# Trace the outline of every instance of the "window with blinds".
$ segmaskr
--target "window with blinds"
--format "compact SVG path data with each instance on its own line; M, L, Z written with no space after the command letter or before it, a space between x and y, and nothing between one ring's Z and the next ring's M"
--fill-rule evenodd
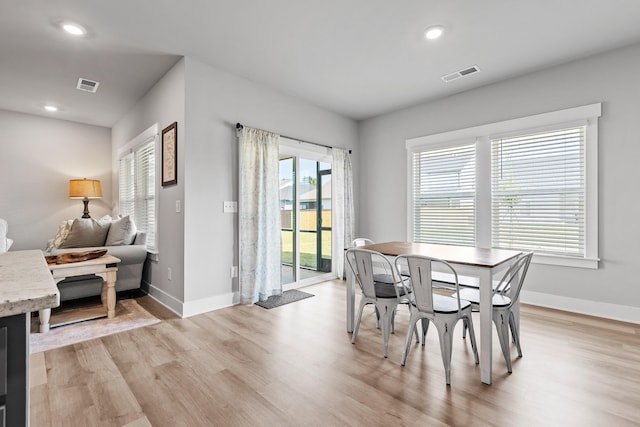
M475 245L476 240L475 195L475 143L421 150L413 153L412 166L413 241L418 242L463 245Z
M492 247L532 250L539 253L584 257L585 250L585 126L569 128L491 140L492 224Z
M120 159L119 174L119 213L122 215L131 215L135 222L134 199L134 154L130 153Z
M119 168L119 211L121 215L128 215L132 216L138 229L146 232L146 240L147 248L151 251L156 251L156 245L155 178L155 137L150 139L135 147L131 153L121 157Z
M601 103L582 106L414 138L406 140L408 175L408 238L416 242L424 242L535 251L534 262L552 265L598 269L598 121L602 113Z

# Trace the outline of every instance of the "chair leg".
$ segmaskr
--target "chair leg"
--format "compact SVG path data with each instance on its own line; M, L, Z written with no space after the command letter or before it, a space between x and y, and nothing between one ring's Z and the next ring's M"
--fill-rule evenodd
M409 330L408 330L405 342L405 347L402 355L401 362L401 366L405 366L406 360L407 359L411 344L411 340L414 330L417 334L417 323L418 319L413 319L415 317L411 314L409 324Z
M450 325L445 321L442 325L436 324L438 330L441 349L441 353L445 371L446 380L446 384L450 386L451 355L452 357L452 343Z
M381 326L383 339L383 343L384 357L387 358L388 356L388 344L390 332L391 315L392 311L390 307L386 306L380 307L381 311Z
M502 312L494 311L493 319L496 326L497 332L499 339L500 344L506 363L508 372L512 374L512 367L510 354L509 329L508 319L504 319L509 314Z
M522 352L520 344L519 333L518 329L517 329L513 312L509 311L509 323L514 342L516 346L519 358L520 357L522 357Z
M359 328L361 321L362 316L364 307L367 303L362 299L360 302L357 317L356 317L354 329L352 335L352 344L355 344Z
M429 325L429 319L425 318L423 318L421 324L422 322L422 346L425 346L426 342L426 336Z
M463 320L463 329L462 336L464 340L466 337L466 332L468 328L467 321L465 317Z
M468 327L472 348L474 354L475 364L479 364L479 359L474 329L473 325L473 321L470 312L467 318L463 318L463 325L465 329Z
M395 330L395 322L396 308L395 308L392 310L390 320L390 333L393 334L394 334Z

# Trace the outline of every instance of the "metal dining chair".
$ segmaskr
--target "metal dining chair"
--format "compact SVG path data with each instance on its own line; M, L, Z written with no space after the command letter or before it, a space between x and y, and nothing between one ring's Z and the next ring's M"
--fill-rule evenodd
M510 328L519 357L523 357L520 342L520 335L517 323L515 320L513 309L515 304L519 301L519 296L534 252L527 252L520 255L507 270L498 284L494 289L492 298L493 310L492 318L496 328L500 344L507 366L508 373L512 373L512 363L510 355L509 330ZM459 298L471 302L472 310L479 311L480 295L479 289L471 288L465 288L456 293Z
M375 243L373 240L366 238L354 238L352 242L352 247L360 247L372 244L376 244Z
M358 284L362 293L352 336L352 342L355 344L361 321L364 307L370 304L374 305L379 319L379 325L382 332L384 357L388 357L388 342L392 327L393 318L398 304L409 304L405 280L398 274L390 260L379 252L358 248L350 248L345 254L347 262L352 271L354 279ZM374 265L386 272L387 274L375 273Z
M444 295L434 292L433 266L438 265L452 273L454 280L453 288L459 293L458 276L456 270L446 261L418 255L399 255L394 262L397 270L408 270L410 279L407 284L411 301L409 327L406 338L405 347L400 364L404 366L410 349L412 337L418 321L422 320L422 344L425 345L429 322L433 322L438 332L447 385L450 385L450 375L452 344L452 336L456 323L462 319L468 326L471 343L476 365L479 361L471 312L471 303L460 298Z
M373 266L374 276L374 281L378 283L382 283L393 284L395 281L390 272L388 263L383 263L380 265L374 262ZM359 237L352 240L351 247L355 248L375 244L375 242L368 238ZM391 317L391 333L394 333L395 327L395 312ZM377 328L380 328L380 316L376 309L377 324Z

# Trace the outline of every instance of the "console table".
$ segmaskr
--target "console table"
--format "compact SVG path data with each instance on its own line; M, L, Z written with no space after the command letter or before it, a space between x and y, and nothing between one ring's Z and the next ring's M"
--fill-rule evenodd
M48 267L51 272L52 277L56 285L63 280L69 277L88 275L93 274L103 279L101 298L104 309L97 312L94 310L86 310L82 312L78 312L78 316L59 322L56 326L105 316L112 319L115 315L116 297L115 285L118 267L116 266L122 260L110 255L104 255L101 257L85 261L60 264L50 264ZM40 327L40 332L43 333L48 331L50 327L51 308L46 308L39 311Z

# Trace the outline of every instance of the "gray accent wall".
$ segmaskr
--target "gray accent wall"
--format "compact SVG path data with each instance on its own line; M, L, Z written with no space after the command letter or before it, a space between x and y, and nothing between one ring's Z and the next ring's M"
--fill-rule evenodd
M349 149L357 149L357 126L356 122L261 85L222 71L187 57L186 62L186 135L187 143L185 163L185 314L190 315L235 303L238 289L237 279L230 279L231 265L237 265L237 214L223 213L223 201L237 201L238 143L235 128L236 122L297 138Z
M54 238L58 226L62 221L83 216L83 204L81 200L68 198L69 179L81 178L100 179L104 198L89 201L89 209L92 217L97 218L112 212L111 181L111 129L103 127L83 124L4 110L0 110L0 186L0 217L8 220L9 236L15 241L10 250L45 249L48 240Z
M157 165L156 172L157 223L157 239L158 255L149 258L143 274L143 289L163 304L180 314L184 295L184 198L185 188L184 161L187 142L185 136L185 62L182 58L169 72L162 77L131 111L115 124L112 130L113 140L113 176L114 200L117 200L119 150L154 124L158 124L158 133L171 124L177 121L177 145L178 149L177 160L177 185L161 187L161 171L160 167L161 157L159 135L156 156ZM183 207L180 213L176 212L175 205L177 199ZM170 280L168 276L169 267L172 271Z
M235 128L237 122L306 140L352 149L357 147L357 122L336 114L186 57L177 63L126 116L113 127L113 186L117 189L117 150L154 123L161 129L174 121L178 121L178 185L170 187L159 187L158 238L159 251L156 261L151 261L145 274L146 288L152 296L181 315L187 316L231 305L237 301L238 283L230 275L231 267L237 264L237 214L223 213L223 201L237 201L237 177L238 145ZM181 201L181 213L175 213L176 199ZM168 279L167 269L172 268L172 279Z
M629 47L547 69L360 122L360 140L361 162L368 166L360 170L360 233L377 241L400 240L407 238L407 175L405 141L410 138L433 134L594 103L602 102L603 114L599 121L599 254L601 261L597 270L532 264L522 301L640 323L640 289L638 275L640 228L637 224L640 213L640 199L636 195L640 181L640 143L636 127L640 118L640 44Z

